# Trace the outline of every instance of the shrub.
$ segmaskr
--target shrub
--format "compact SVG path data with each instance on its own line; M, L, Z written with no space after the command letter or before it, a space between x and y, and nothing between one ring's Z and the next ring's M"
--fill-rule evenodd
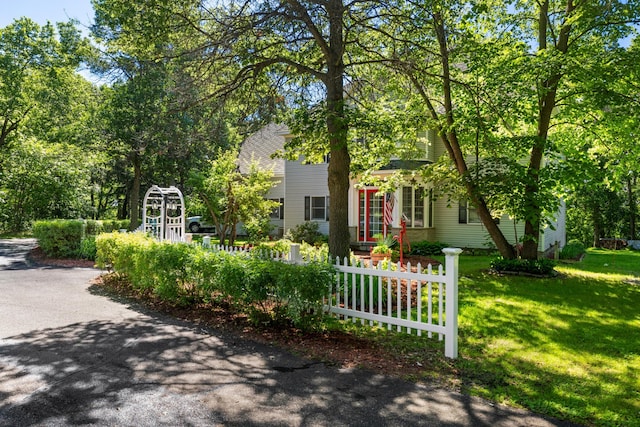
M132 284L138 285L136 279L138 276L136 269L136 264L137 258L144 249L156 242L153 239L142 233L123 233L113 232L102 234L96 237L96 263L99 268L107 268L126 275L132 280Z
M81 243L83 232L83 221L79 220L43 220L34 222L33 230L34 236L38 239L40 247L48 257L62 258L75 257L80 253Z
M129 221L113 220L106 221L92 220L42 220L35 223L33 227L33 232L45 254L50 257L65 258L80 258L94 260L96 256L95 240L95 236L103 232L110 232L116 229L125 228Z
M95 260L96 256L96 249L95 236L88 236L83 238L80 243L80 247L78 252L78 256L83 259L91 260Z
M303 265L290 264L241 253L233 254L211 251L197 246L156 242L142 233L105 233L96 237L97 263L101 267L109 266L115 271L126 276L134 288L151 291L163 299L182 304L222 297L230 301L235 308L246 313L256 322L291 322L302 327L309 327L322 312L322 300L333 280L333 268L326 262L313 262Z
M129 220L85 220L85 231L86 235L91 235L95 236L101 233L108 233L122 229L128 229L130 222Z
M320 244L324 242L326 238L319 230L319 224L316 222L308 221L298 225L289 231L290 236L290 240L299 243L305 242L311 244Z
M265 243L265 242L253 247L251 251L252 256L264 259L268 259L271 258L271 253L285 254L289 254L292 241L285 239L281 239L274 242Z
M538 275L550 275L554 273L555 264L552 260L546 259L531 260L521 259L509 259L499 258L492 261L490 265L493 270L500 272L511 272L524 273Z
M442 249L450 246L445 243L439 242L422 241L411 244L411 250L408 255L427 256L442 255Z
M581 256L586 253L586 247L581 241L573 239L568 242L562 249L559 255L560 259L580 259Z

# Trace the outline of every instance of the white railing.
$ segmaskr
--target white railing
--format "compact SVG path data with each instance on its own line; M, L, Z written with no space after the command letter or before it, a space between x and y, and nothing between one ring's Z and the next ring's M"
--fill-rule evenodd
M414 267L409 264L405 266L388 262L383 269L384 262L366 265L359 259L350 263L346 258L341 262L338 258L333 265L336 270L336 276L324 302L324 308L328 313L344 320L360 321L363 325L367 323L372 326L386 327L390 330L395 326L397 331L411 333L415 330L419 336L425 331L430 338L436 333L439 339L444 341L446 358L456 358L458 354L458 258L463 249L455 248L444 248L445 264L437 266L435 271L433 265L428 265L425 272L420 264ZM300 245L292 244L288 254L273 251L263 253L265 258L295 263L302 263L315 260L304 260L300 253ZM204 245L214 250L238 254L250 252L250 248L209 245L207 241Z
M419 336L425 330L430 338L435 332L441 340L445 340L445 357L457 358L458 324L458 257L462 250L455 248L449 248L442 250L445 254L445 269L440 265L434 273L432 265L428 265L425 273L419 263L413 272L410 263L406 267L388 262L385 269L380 261L377 267L371 263L367 266L361 261L350 262L345 258L342 263L337 258L334 266L337 271L335 282L325 303L325 308L328 312L345 320L360 321L364 325L367 320L370 326L377 324L381 327L386 326L390 331L394 325L399 333L404 330L410 334L414 329Z

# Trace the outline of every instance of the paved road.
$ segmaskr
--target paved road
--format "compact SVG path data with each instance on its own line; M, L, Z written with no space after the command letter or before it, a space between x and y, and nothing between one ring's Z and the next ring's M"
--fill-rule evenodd
M492 405L480 400L357 370L337 369L318 363L311 364L280 350L216 331L204 330L160 316L145 314L92 292L89 281L100 272L92 269L70 269L29 266L23 256L35 242L27 240L0 241L0 426L59 426L82 425L117 426L392 426L398 425L457 426L549 426L569 425L520 411Z

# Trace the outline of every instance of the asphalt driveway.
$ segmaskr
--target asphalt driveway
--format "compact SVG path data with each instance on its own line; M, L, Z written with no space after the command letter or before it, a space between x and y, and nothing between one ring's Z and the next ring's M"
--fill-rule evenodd
M101 273L97 270L30 266L23 256L36 243L31 240L0 240L0 426L61 426L78 425L123 426L208 426L213 425L272 426L386 426L399 425L458 426L554 426L569 424L547 419L522 411L506 408L455 393L389 378L359 370L338 369L306 361L275 348L212 330L204 330L162 316L141 312L91 291L90 280Z

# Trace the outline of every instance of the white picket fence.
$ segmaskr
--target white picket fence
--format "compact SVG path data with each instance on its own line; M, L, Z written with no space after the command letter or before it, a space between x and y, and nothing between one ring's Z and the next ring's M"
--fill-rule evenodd
M445 357L456 358L458 351L458 257L462 250L455 248L448 248L443 250L445 254L445 269L441 264L435 270L429 264L424 271L419 263L413 272L410 264L403 266L389 262L384 269L381 261L376 267L371 262L368 266L361 261L336 260L334 266L337 271L335 283L329 293L330 297L325 301L325 308L328 312L345 320L360 321L363 325L367 322L372 326L385 327L390 330L395 326L397 331L411 333L415 330L419 336L424 330L431 338L435 333L445 344Z
M376 266L371 263L367 265L361 260L336 259L333 265L336 270L336 276L324 302L326 312L344 320L385 327L391 330L394 326L398 332L415 333L419 335L426 331L430 338L436 333L440 340L444 340L445 356L449 358L457 358L458 352L458 258L463 249L455 248L444 248L445 266L440 265L435 269L429 264L424 271L419 263L413 272L410 264L403 266L389 262L384 269L382 261ZM265 253L265 257L285 262L300 263L312 261L308 259L304 259L300 253L300 245L292 244L288 254L277 252ZM208 245L213 250L239 254L249 252L250 248Z

